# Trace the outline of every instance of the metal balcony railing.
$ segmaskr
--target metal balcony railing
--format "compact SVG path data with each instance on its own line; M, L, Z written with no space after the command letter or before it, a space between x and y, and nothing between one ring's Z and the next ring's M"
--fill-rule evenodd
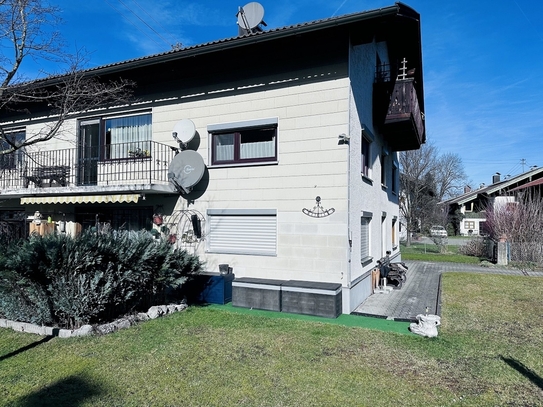
M175 149L168 145L150 141L141 141L98 146L81 146L77 148L32 152L19 151L0 157L0 189L5 190L33 188L61 187L125 185L142 184L168 184L167 172L169 164L175 155Z

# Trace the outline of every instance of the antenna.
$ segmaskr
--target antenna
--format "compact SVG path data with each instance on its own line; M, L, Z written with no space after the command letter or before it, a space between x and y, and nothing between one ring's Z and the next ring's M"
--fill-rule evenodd
M200 154L192 150L184 150L175 156L169 165L168 172L168 177L169 181L178 192L182 194L187 194L191 192L193 187L202 179L205 171L205 164Z
M183 119L176 123L174 127L172 132L172 136L179 144L182 150L186 149L187 144L193 139L196 134L196 128L192 120L188 119Z
M264 8L260 3L256 2L251 2L242 7L239 7L237 15L238 21L238 34L241 35L250 34L263 31L260 25L268 26L263 20L264 14Z

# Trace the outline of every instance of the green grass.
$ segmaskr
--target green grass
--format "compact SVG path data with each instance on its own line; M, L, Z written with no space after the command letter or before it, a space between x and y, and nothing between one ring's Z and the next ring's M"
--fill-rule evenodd
M428 339L413 335L337 324L326 321L300 318L271 313L242 313L223 307L191 307L187 311L144 323L129 329L105 336L42 341L38 336L0 329L0 406L363 406L464 406L541 405L543 398L543 367L541 363L543 328L543 279L513 276L446 273L443 277L442 324L438 338Z
M477 257L458 254L458 250L459 246L455 245L448 245L447 247L446 253L440 253L438 246L432 243L412 243L411 246L407 247L402 243L401 248L402 260L428 261L437 262L447 262L471 264L480 264L481 259Z

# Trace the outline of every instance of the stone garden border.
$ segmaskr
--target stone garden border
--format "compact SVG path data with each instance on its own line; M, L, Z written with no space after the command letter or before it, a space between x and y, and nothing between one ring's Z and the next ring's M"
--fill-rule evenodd
M56 327L50 327L15 321L0 318L0 328L10 328L16 331L30 333L45 336L53 336L61 338L79 337L93 335L103 335L128 328L142 321L146 321L177 312L185 310L188 306L185 302L180 304L175 304L155 306L151 307L146 313L139 313L123 317L109 323L98 325L85 325L75 330L63 329Z

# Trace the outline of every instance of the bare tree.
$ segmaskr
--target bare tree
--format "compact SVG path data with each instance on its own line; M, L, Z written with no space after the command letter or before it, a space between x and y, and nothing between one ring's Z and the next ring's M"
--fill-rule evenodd
M448 153L441 156L435 145L429 143L416 150L405 151L400 153L400 184L401 188L400 211L407 228L407 244L411 244L411 232L427 229L433 222L445 226L447 222L446 216L437 205L444 197L454 195L466 177L462 165L461 160L456 154Z
M465 185L467 179L461 158L456 154L450 153L446 153L439 156L437 160L437 165L435 170L436 192L436 196L439 201L458 195L462 193L463 185Z
M69 55L63 51L64 45L58 31L54 30L59 24L59 9L45 4L42 0L0 0L0 44L3 50L0 56L0 112L32 114L38 109L47 109L47 114L54 119L37 133L29 136L23 140L12 137L5 127L0 124L0 155L12 153L16 150L52 139L58 135L64 121L76 114L101 106L125 103L129 100L131 83L122 80L105 83L85 72L81 68L87 61L81 52L73 56ZM62 71L41 80L30 80L21 73L21 67L27 59L51 61L60 67L65 67Z

